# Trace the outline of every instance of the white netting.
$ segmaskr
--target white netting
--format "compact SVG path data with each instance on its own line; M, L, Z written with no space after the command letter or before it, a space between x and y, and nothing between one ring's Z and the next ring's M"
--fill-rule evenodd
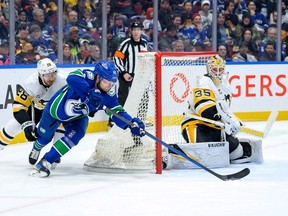
M186 100L191 87L196 80L196 77L205 72L205 63L209 54L202 55L168 56L162 56L161 61L161 67L156 67L156 53L140 53L137 61L135 77L124 108L133 117L137 116L145 123L146 129L149 133L155 135L157 130L162 130L162 139L167 143L183 143L184 141L181 135L181 126L182 114L187 107ZM162 160L162 158L156 158L156 146L155 141L146 136L141 138L132 136L129 129L125 131L114 125L109 132L103 137L99 139L96 145L96 149L85 163L85 169L101 171L101 170L114 172L121 171L141 171L145 170L155 172L155 166L156 160ZM156 92L156 78L162 80L161 89ZM155 95L160 96L161 111L159 108L159 99L156 107ZM161 114L161 118L156 123L155 118L157 112ZM161 120L162 128L157 127ZM161 77L155 74L161 73Z

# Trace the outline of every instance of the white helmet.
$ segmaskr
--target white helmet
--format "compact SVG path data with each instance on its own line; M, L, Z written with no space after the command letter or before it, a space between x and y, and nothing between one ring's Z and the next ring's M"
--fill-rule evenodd
M37 68L39 75L42 75L51 73L58 72L58 70L54 62L48 58L44 58L44 59L39 60L37 64ZM41 77L42 79L42 76Z

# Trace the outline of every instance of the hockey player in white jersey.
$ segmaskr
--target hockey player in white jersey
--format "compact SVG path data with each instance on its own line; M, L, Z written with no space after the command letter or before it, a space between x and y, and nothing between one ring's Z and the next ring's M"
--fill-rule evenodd
M243 123L231 112L230 107L232 96L230 85L228 82L228 76L225 70L226 62L218 54L209 58L206 65L207 73L201 77L196 87L192 89L191 94L188 100L188 109L184 116L181 127L183 137L187 143L219 142L226 141L228 142L230 162L233 163L242 163L254 161L257 162L262 162L261 140L247 139L239 139L235 136L239 131ZM216 121L222 121L225 125L224 129L209 123L193 118L193 115L197 115L203 117Z
M40 119L44 108L46 104L55 93L58 90L66 84L66 76L59 72L55 64L48 58L43 59L38 61L37 66L37 72L33 74L24 81L15 98L13 104L13 118L1 129L0 134L0 151L11 142L15 136L19 134L22 131L24 131L25 136L28 141L35 141L37 138L36 130L36 126ZM29 160L30 164L35 164L39 155L39 152L34 152L33 149L29 156ZM63 135L63 133L59 132L54 135L58 137Z

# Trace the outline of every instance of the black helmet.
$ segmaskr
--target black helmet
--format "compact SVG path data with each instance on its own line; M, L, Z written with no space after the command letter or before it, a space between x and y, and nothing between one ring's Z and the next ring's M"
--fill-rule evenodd
M137 28L141 28L142 29L143 28L143 24L142 23L138 21L133 21L135 22L132 22L130 26L132 28L130 29Z

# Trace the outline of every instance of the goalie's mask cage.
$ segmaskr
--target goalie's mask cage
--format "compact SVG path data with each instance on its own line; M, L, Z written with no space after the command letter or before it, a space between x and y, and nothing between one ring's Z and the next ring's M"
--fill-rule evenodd
M198 77L203 76L206 72L206 62L210 57L215 55L215 52L176 53L148 52L138 54L135 76L127 99L124 108L131 116L140 118L145 124L145 129L150 133L161 139L167 143L186 143L181 135L181 123L183 116L183 112L187 110L187 100L192 87L196 85ZM147 171L153 173L162 173L162 151L167 151L162 146L146 136L141 137L132 136L129 129L123 130L115 125L111 128L109 132L97 141L95 150L85 163L85 169L90 171L117 172L124 172Z

